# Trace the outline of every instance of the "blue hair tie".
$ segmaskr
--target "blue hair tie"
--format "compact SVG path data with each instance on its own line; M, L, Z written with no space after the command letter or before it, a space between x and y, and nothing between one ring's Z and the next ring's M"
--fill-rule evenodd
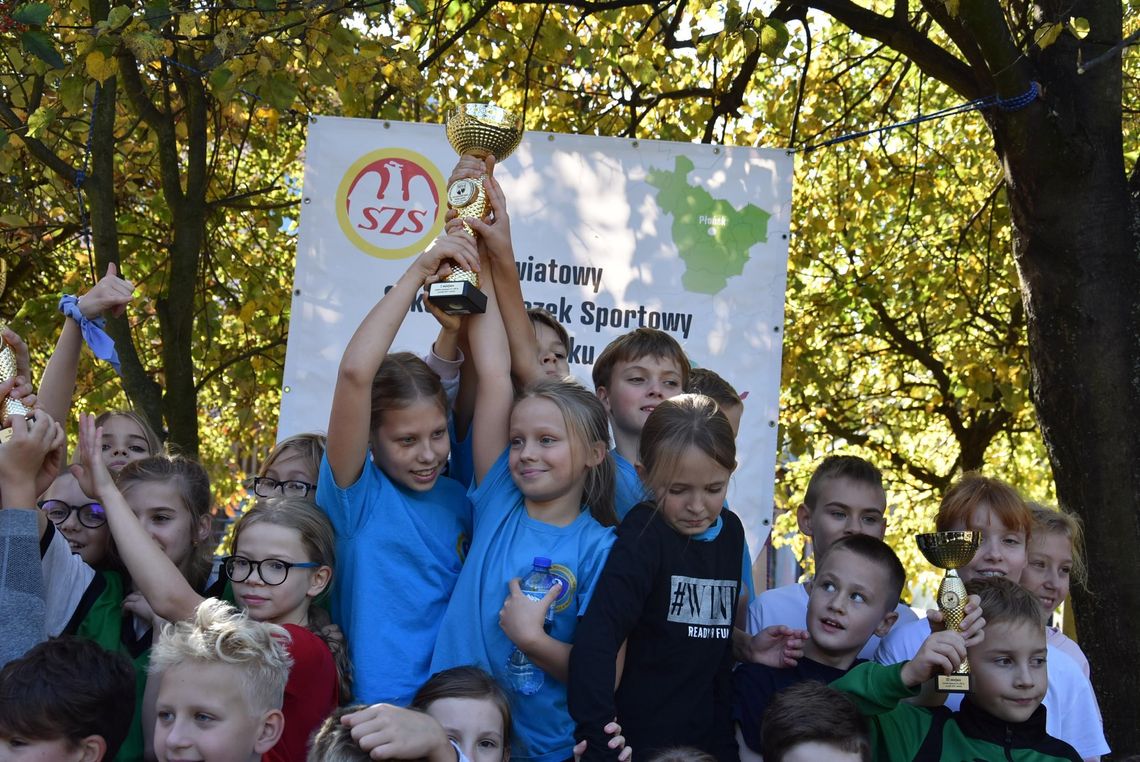
M120 363L113 339L104 330L105 321L102 317L90 319L83 315L78 305L78 298L73 295L63 295L59 302L59 309L61 313L75 321L79 325L84 341L98 359L103 360L111 364L117 374L121 375Z

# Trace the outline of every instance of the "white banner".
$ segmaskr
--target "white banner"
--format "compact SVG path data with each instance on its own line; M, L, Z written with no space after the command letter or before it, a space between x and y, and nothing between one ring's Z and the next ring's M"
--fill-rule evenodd
M531 132L495 172L506 194L524 299L547 307L572 335L571 372L590 387L591 364L611 339L641 325L668 331L682 344L694 364L714 370L747 396L738 443L738 465L728 501L745 523L751 548L758 554L768 534L772 511L786 266L792 187L792 160L785 151ZM326 429L339 360L358 323L442 227L446 178L457 159L440 126L319 116L309 127L291 319L278 436ZM439 329L436 321L416 302L392 349L425 354Z

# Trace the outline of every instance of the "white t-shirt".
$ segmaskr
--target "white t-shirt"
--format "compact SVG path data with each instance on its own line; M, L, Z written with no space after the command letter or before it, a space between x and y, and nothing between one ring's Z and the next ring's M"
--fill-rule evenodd
M94 570L84 562L80 556L73 554L65 537L49 522L47 530L52 535L47 548L41 559L45 593L45 628L49 637L59 636L73 616L95 574Z
M1075 661L1062 651L1047 643L1047 666L1048 688L1043 702L1046 707L1047 731L1049 735L1067 742L1085 759L1107 754L1110 750L1103 733L1103 724L1093 688ZM892 664L912 659L931 632L928 620L922 619L904 626L895 626L883 641L874 656L875 661L882 664ZM963 694L948 694L945 706L958 712Z
M775 625L783 625L798 629L806 629L809 595L803 583L793 583L762 592L749 604L747 630L748 634L755 634L767 627ZM892 629L917 620L915 613L906 604L900 603L897 607L898 618ZM870 660L879 646L880 638L873 634L860 653L858 658Z

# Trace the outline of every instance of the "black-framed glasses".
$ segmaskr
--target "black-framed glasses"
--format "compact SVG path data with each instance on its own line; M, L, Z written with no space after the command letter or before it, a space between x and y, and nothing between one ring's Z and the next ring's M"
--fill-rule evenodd
M314 562L295 563L273 558L254 560L238 555L227 556L223 561L225 570L231 581L240 583L246 581L256 569L260 578L266 585L275 586L284 583L291 568L316 568L322 565Z
M76 513L80 524L89 528L98 528L106 524L107 519L105 511L102 505L96 502L87 503L80 505L73 505L61 500L48 499L39 501L36 505L46 513L48 518L55 524L60 525L66 521L72 512Z
M289 480L279 481L269 477L254 477L252 481L252 489L257 496L267 498L272 497L276 494L288 497L306 497L316 489L316 485L300 480Z

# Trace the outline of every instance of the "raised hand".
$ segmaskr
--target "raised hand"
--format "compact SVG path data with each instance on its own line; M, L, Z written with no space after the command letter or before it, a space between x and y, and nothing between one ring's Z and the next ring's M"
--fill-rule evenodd
M81 463L73 464L70 468L84 494L103 499L107 491L113 490L117 492L113 479L103 460L102 449L102 427L95 426L95 416L88 414L81 414L79 421L79 452Z
M449 234L437 238L430 247L421 254L414 265L422 283L435 275L443 277L450 273L452 265L477 273L480 269L478 252L475 242L471 237L464 234Z
M934 632L923 642L922 646L914 658L904 664L900 676L904 684L910 687L915 687L938 675L951 674L966 658L967 654L965 641L959 632L944 631Z
M127 306L133 298L134 286L131 282L119 277L117 266L113 262L108 264L106 273L93 288L79 298L78 307L85 318L92 319L107 313L114 317L120 317L125 311Z
M426 759L432 762L453 762L457 757L443 728L434 718L424 713L387 704L378 704L343 716L340 721L351 729L351 736L372 759Z
M497 180L491 176L487 176L484 185L491 213L487 220L467 219L468 223L492 257L503 260L513 266L514 256L509 217L507 211L505 194Z

